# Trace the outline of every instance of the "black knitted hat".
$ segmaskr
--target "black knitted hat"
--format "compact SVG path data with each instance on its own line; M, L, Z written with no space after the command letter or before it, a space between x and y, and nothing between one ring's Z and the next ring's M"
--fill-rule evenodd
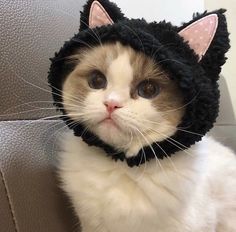
M218 114L219 106L219 91L217 82L221 71L221 67L226 61L225 54L230 48L226 20L224 14L225 10L221 9L210 13L196 14L190 22L178 27L164 21L148 23L143 19L129 19L124 16L116 5L107 0L89 0L81 13L81 24L79 32L73 38L66 42L52 60L48 80L52 88L52 92L55 104L63 113L62 117L70 128L73 129L76 136L81 136L87 144L97 146L103 148L109 156L116 160L126 160L129 166L139 165L157 156L159 159L163 159L166 155L170 156L179 150L188 148L196 142L201 140L202 136L206 134L213 126ZM63 109L61 93L63 83L68 75L75 67L74 63L66 61L66 57L73 55L80 48L85 47L87 43L92 46L113 41L118 41L125 45L129 45L136 50L150 56L168 72L171 79L175 80L182 92L186 106L186 111L181 123L178 127L183 129L178 131L171 137L163 141L151 144L156 154L155 155L150 147L145 147L144 150L146 155L145 160L141 149L133 158L126 158L124 152L119 152L114 148L102 141L90 131L83 133L84 127L83 123L73 127L73 120L68 117ZM192 133L186 133L185 129L191 132ZM153 56L153 51L157 51Z

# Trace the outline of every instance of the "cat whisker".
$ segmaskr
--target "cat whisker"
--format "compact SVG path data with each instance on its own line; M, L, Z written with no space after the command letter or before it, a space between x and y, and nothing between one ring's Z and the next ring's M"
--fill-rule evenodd
M77 114L71 115L73 114L68 113L68 116L79 123L83 123L82 124L87 126L88 125L96 125L97 123L98 122L94 122L94 119L92 114L91 113L93 112L88 112L90 113L85 113ZM95 114L100 112L94 111L93 113Z
M200 90L190 101L182 106L171 110L163 111L161 112L164 113L168 113L177 111L182 109L189 105L194 101L195 101L198 96L199 96L200 92Z
M178 171L178 170L174 164L171 158L159 144L155 142L156 145L160 147L160 148L163 152L169 161L173 168L177 171ZM154 153L156 161L156 163L160 162L155 153L154 151ZM146 129L153 130L156 134L157 132L152 128L148 128ZM148 133L146 132L142 132L146 134L145 135L150 137ZM173 141L180 144L186 148L185 146L177 141ZM172 139L168 137L168 136L164 136L167 137L168 139ZM183 150L180 146L179 149ZM150 142L148 142L148 145L150 145ZM133 127L137 127L134 125L133 125ZM142 133L139 129L138 131ZM130 122L130 120L125 120L128 121ZM139 124L137 121L136 124ZM172 144L175 145L176 147L176 144ZM161 166L160 163L159 166ZM134 124L136 123L132 123ZM143 137L145 137L144 135Z
M142 47L144 53L145 53L145 49L142 41L138 35L132 28L127 25L122 25L125 27L129 30L136 36L140 43Z
M183 129L177 127L177 130L187 133L195 135L201 136L201 137L205 135L201 134L187 130L183 130Z
M52 90L56 91L55 90L58 92L53 94L60 94L58 95L62 97L62 99L64 98L70 100L70 99L76 101L76 102L80 102L82 100L78 98L73 95L68 93L64 90L63 91L60 89L59 89L56 87L45 81L40 80L41 83L47 85L45 86L49 86ZM71 55L73 56L69 56L72 57L76 57L75 55ZM33 70L36 75L38 75L34 70ZM49 91L50 93L52 92L50 91ZM66 98L65 96L66 94Z
M96 33L94 29L93 29L84 21L80 19L81 22L88 27L93 34L89 33L89 34L93 36L94 39L97 39L101 46L102 48L103 46L101 39L97 33ZM93 35L94 33L95 37Z
M175 165L171 158L171 156L169 156L166 152L161 146L161 145L156 142L154 142L163 152L164 153L166 158L167 158L171 165L174 169L175 171L179 172L179 171ZM146 132L147 133L144 132L146 135L150 137L150 135Z
M68 12L61 10L57 9L53 9L53 11L56 11L62 13L67 16L68 16L76 21L78 20L78 18L70 14L68 14ZM90 28L90 29L96 37L97 38L93 37L96 39L98 39L98 42L100 42L100 40L98 35L94 32L94 30ZM89 25L80 18L80 21L84 24L89 28ZM52 9L48 8L46 8L50 10ZM102 44L100 43L101 45L102 47ZM92 33L91 35L93 36Z
M83 100L83 98L79 99L75 98L73 99L70 97L68 97L68 93L64 92L64 95L61 95L54 92L54 95L61 97L63 100L67 99L68 100L75 104L83 103L84 98Z
M130 137L130 141L127 145L127 147L132 144L134 138L133 133L130 129L129 131L131 135Z
M28 106L32 108L39 109L44 108L53 107L53 106L55 102L53 101L33 101L29 102L25 102L21 104L16 105L9 108L5 111L3 112L8 112L12 110L13 109L22 108L20 107L26 106L26 107ZM56 110L55 106L54 109Z
M144 129L151 131L155 133L159 133L158 134L163 136L168 139L173 141L173 142L178 144L184 148L188 149L188 147L187 147L183 144L177 141L169 136L166 135L152 128L148 127L147 127Z
M90 111L87 113L83 112L77 113L70 113L72 112L68 113L68 116L73 117L81 117L86 116L86 118L80 118L78 119L91 120L94 118L92 117L93 115L91 114L95 113L99 113L99 111L97 111L93 110L95 111ZM87 117L90 116L91 116L91 119Z
M7 117L12 116L19 115L27 113L35 112L45 110L55 110L55 107L51 107L53 108L41 108L29 110L22 111L14 113L4 114L0 115L0 119L2 117Z
M50 116L42 118L31 120L27 120L27 122L21 126L20 126L15 130L14 130L13 134L16 135L18 134L16 133L20 133L18 132L23 130L23 128L28 127L32 125L34 125L38 122L49 120L53 120L57 121L61 116L62 115L53 115L55 116Z
M73 38L70 40L84 45L85 45L91 49L95 48L93 47L87 43L82 40L78 38Z
M164 134L157 131L152 128L146 128L149 130L162 136L170 143L175 146L179 149L187 154L191 157L193 157L193 155L189 152L185 150L186 149L191 149L189 148L188 148L179 142L175 140ZM182 147L178 146L177 144L180 144L182 146L184 146ZM182 148L186 148L184 149Z
M161 163L157 157L157 156L150 142L149 140L148 142L148 140L139 129L136 128L137 130L143 138L144 140L144 142L145 140L148 146L149 146L153 153L156 161L163 172L163 174L164 172L166 176L167 175L164 169L161 164ZM145 162L146 164L146 159Z
M57 63L56 62L64 61L68 63L71 62L72 63L76 61L77 63L79 61L78 56L79 55L74 54L76 55L71 55L59 58L58 57L53 59L53 62ZM49 85L51 88L50 84Z
M0 118L3 117L9 116L20 115L22 114L35 112L40 111L54 110L58 109L59 111L59 109L63 110L65 108L61 107L56 108L54 107L47 107L49 108L43 107L37 107L34 109L26 110L13 113L5 113L0 115ZM10 108L5 111L6 112L7 112L15 108L23 106L28 104L29 103L24 103L26 104L23 104L16 106ZM77 108L79 106L66 104L64 105L75 107ZM82 106L79 107L82 108Z
M170 157L167 153L166 156L170 163L172 167L175 172L180 173L180 171L176 166L171 158L171 155ZM161 145L157 144L160 148L164 150L165 149L161 148Z
M81 101L82 100L78 98L73 95L70 94L65 91L63 91L50 84L47 82L40 80L41 83L46 85L47 86L51 87L52 89L57 91L57 93L54 94L58 94L58 92L61 93L59 96L61 96L63 99L63 95L61 95L61 94L68 95L66 96L70 101L70 99L73 100L77 101ZM36 76L39 74L37 73L33 70L32 70L36 75ZM51 91L49 91L47 89L47 92L49 92L51 95ZM20 79L25 79L23 78L22 78Z
M62 124L63 126L57 130L52 134L51 134L45 143L44 150L44 155L45 153L45 152L47 145L53 136L55 135L56 131L61 130L59 129L64 128L68 126L64 124L64 121L58 121L58 122L47 128L47 132L48 131ZM51 150L52 151L54 152L54 146L55 148L54 142L51 147L52 147ZM66 121L68 121L67 119Z
M156 49L155 53L153 54L152 52L151 56L155 61L155 56L157 52L158 52L162 49L169 46L170 48L171 45L175 46L175 44L174 43L170 43L168 44L162 45Z
M89 126L86 126L82 132L81 137L87 133L89 129Z
M34 124L41 121L51 120L55 120L55 121L61 118L65 117L66 116L59 114L61 115L57 115L49 116L37 119L31 120L29 120L29 122L25 124L22 126L21 126L14 131L14 134L16 134L20 131L25 127L30 126L32 124Z
M128 147L132 144L134 136L133 138L133 134L131 130L127 128L128 132L128 133L125 134L125 136L129 137L129 139L128 144L126 141L118 146L121 148L119 149L123 150L127 150ZM121 138L123 141L123 137L124 135L122 134L118 137L122 137Z
M157 131L152 128L145 126L146 125L142 122L144 121L151 122L153 121L141 119L143 120L141 121L142 120L138 121L136 119L136 122L130 120L130 118L129 116L129 120L124 118L125 119L123 120L129 121L129 126L132 127L136 128L137 130L138 126L138 125L142 125L143 128L144 126L146 131L147 130L152 131L152 132L162 136L170 143L186 153L192 157L193 155L184 149L191 149L189 148L177 141L164 134ZM159 125L163 125L160 123L153 122L153 123ZM177 129L174 127L173 127L173 128ZM122 116L124 117L124 115ZM179 147L178 145L179 143Z
M73 127L73 126L77 124L77 123L73 121L73 122L68 123L68 124L63 126L57 130L47 139L46 143L47 145L49 141L55 136L54 142L53 143L51 147L52 147L51 150L53 153L55 150L55 143L57 142L57 138L59 133L60 132L65 129L68 128L69 125L72 129ZM61 122L56 124L55 126L54 124L54 127L60 125L61 123L65 123L61 121ZM46 146L45 144L44 152L45 154ZM66 120L66 122L68 121L70 120Z
M52 89L57 91L63 94L64 94L65 97L68 97L68 99L71 99L76 101L77 103L77 101L82 102L83 98L81 99L82 98L78 98L73 95L68 93L64 90L63 91L59 89L54 86L53 87L50 83L49 85Z
M143 147L140 137L139 139L139 134L138 134L134 132L139 144L140 144L140 145L142 152L142 157L140 159L140 163L139 161L138 167L140 167L142 160L143 158L145 161L144 165L145 165L143 170L142 173L134 180L138 181L142 178L145 172L146 168L146 154L143 148ZM138 173L140 169L139 168L135 169L137 170L136 173L137 175L137 171Z
M174 128L180 131L186 132L186 133L202 136L203 136L205 135L194 132L186 130L183 129L179 127L175 127L170 125L165 125L171 128ZM162 125L162 123L156 122L150 120L144 119L143 118L141 119L140 120L141 123L141 120L145 122L146 122L156 125Z
M51 96L51 91L50 91L39 86L26 80L15 72L13 69L10 69L14 74L16 76L20 79L25 83L37 89L41 90L45 92L50 93ZM63 95L56 93L53 94L57 96L58 96L62 98L63 98ZM66 97L64 98L67 98L69 100L74 101L72 102L78 103L78 101L76 101L70 98Z
M143 124L143 121L145 121L152 122L148 120L137 121L132 121L129 119L134 117L128 117L128 119L125 119L125 118L122 120L129 121L129 126L132 128L138 129L138 125L142 125L143 128L144 126L146 131L147 130L152 131L152 132L162 136L170 143L190 156L193 157L193 155L184 149L191 149L189 148L177 141L164 134L157 131L152 128L145 126L145 124ZM151 144L144 139L147 143L147 145ZM161 125L161 123L156 123L159 125ZM166 155L167 155L165 151L163 151ZM125 115L122 115L123 118ZM156 156L154 157L158 159ZM160 149L162 150L161 147ZM179 147L178 145L179 143ZM152 150L153 152L153 149Z
M15 106L13 106L5 110L4 113L8 112L12 109L16 108L20 106L24 106L24 105L28 106L32 108L36 108L36 109L40 107L32 105L30 104L33 102L26 102L20 99L22 98L14 92L13 91L13 95L16 97L17 101L21 102L22 103ZM51 107L53 102L51 100L51 104L48 103L47 105L49 108L49 104ZM46 106L46 103L45 104Z
M121 119L123 123L124 121L125 123L125 127L130 127L130 129L139 128L139 123L137 123L137 120L133 118L131 113L130 115L128 114L118 114L120 115L116 115L116 117ZM127 123L128 121L128 125Z
M179 64L184 65L186 65L184 63L174 59L167 59L163 60L157 63L159 64L163 63L167 61L172 61Z
M179 169L178 170L171 158L158 143L154 142L165 154L167 159L168 159L170 163L173 168L173 170L181 176L183 175ZM184 150L180 147L173 143L168 140L171 139L167 136L165 136L167 139L167 141L178 147L178 148L187 154L191 157L193 157L193 155L185 150ZM173 139L171 140L175 141L177 143L179 142ZM154 130L154 132L158 133L158 132ZM180 143L183 147L185 145L183 145ZM151 127L150 130L153 130ZM147 133L146 135L148 135Z
M33 103L37 104L41 103L45 104L43 103L50 105L55 103L52 101L31 101L33 102L28 102L14 106L11 107L4 111L4 114L0 115L0 117L7 116L15 115L16 114L20 114L24 113L31 112L39 110L48 110L65 109L62 107L57 107L59 108L53 107L45 107L35 106L31 104ZM12 113L8 113L10 114L6 113L14 109L16 109L21 107L23 106L27 106L32 107L35 109L31 109L23 111ZM67 106L78 107L78 105L67 104L63 103L63 105Z

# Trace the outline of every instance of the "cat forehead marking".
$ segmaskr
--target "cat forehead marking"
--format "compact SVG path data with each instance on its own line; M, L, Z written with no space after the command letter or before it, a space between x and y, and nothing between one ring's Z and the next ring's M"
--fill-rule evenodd
M113 85L116 85L116 87L121 87L123 88L128 87L133 79L133 69L130 62L130 56L128 52L126 51L125 51L118 55L118 56L110 65L108 68L107 73L108 77Z

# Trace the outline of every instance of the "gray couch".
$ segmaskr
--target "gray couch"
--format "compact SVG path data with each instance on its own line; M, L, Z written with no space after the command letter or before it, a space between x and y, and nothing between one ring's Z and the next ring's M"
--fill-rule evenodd
M50 90L47 84L47 73L50 64L49 60L65 41L78 31L80 11L84 2L80 0L29 0L25 1L19 0L0 0L0 7L0 232L62 232L77 231L78 220L74 214L70 204L59 187L55 172L56 160L56 153L58 149L56 140L63 134L64 124L53 117L49 120L40 120L40 118L57 115L52 106Z
M56 154L58 150L58 140L65 131L64 124L55 118L57 114L52 107L50 89L47 84L47 73L49 66L49 57L53 57L54 52L58 50L65 40L72 36L79 29L79 14L84 1L74 0L0 0L0 7L0 232L73 232L77 230L78 221L69 202L60 189L55 170L56 164ZM223 96L227 98L224 102L218 127L213 130L213 134L227 144L235 147L236 135L234 126L225 126L229 122L233 125L235 121L224 81L223 82ZM46 116L47 120L40 120Z

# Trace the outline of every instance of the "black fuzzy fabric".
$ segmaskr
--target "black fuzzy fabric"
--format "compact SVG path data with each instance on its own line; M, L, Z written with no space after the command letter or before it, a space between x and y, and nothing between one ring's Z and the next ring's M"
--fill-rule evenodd
M221 9L213 12L194 15L193 20L186 24L180 27L176 27L171 24L164 21L159 23L148 23L143 19L126 19L118 7L107 0L99 0L110 15L115 23L113 25L103 26L92 30L87 27L90 7L94 0L89 0L81 14L81 25L80 32L74 36L71 40L67 41L58 53L53 57L48 79L49 82L52 87L53 96L56 106L59 107L63 114L63 118L69 127L74 130L75 136L81 136L87 144L97 146L103 148L109 156L116 160L126 160L129 167L137 166L156 157L160 159L172 155L178 151L189 147L202 138L212 127L218 115L219 107L219 93L217 80L218 80L221 69L226 60L225 55L229 48L229 41L226 20L224 14L225 10ZM178 84L184 96L184 101L186 105L186 111L178 130L172 137L160 142L152 143L153 151L150 147L146 147L130 158L126 158L124 152L119 152L115 149L102 141L91 132L83 133L85 127L81 124L73 127L73 121L68 117L63 109L62 99L60 93L64 81L67 75L74 69L75 65L73 62L66 62L66 57L73 54L80 48L85 46L84 41L90 45L99 45L98 39L94 36L94 32L98 35L102 43L118 41L125 45L129 45L136 50L142 52L151 57L169 73L171 79L175 80ZM198 57L194 52L178 33L181 30L193 22L212 13L217 14L219 22L216 34L207 52L201 61L198 63Z
M113 22L117 22L120 20L124 20L125 18L125 17L121 11L120 8L118 8L116 4L108 1L106 0L97 0L104 8L107 12L113 21ZM88 28L89 20L90 9L92 4L95 1L93 0L89 0L85 6L84 5L84 9L81 13L80 26L80 31L86 30Z

